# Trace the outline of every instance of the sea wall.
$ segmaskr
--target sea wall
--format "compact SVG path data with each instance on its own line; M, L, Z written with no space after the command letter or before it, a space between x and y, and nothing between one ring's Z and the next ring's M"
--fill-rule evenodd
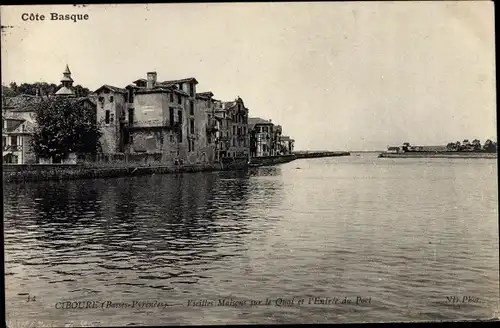
M314 158L327 157L346 156L350 156L350 153L345 151L339 152L334 152L327 151L323 152L299 152L295 153L296 158Z
M43 165L39 164L29 165L3 165L3 182L21 182L32 181L55 180L115 177L175 173L196 172L222 170L221 163L214 163L212 164L198 164L170 166L146 166L96 167L91 167L78 164L49 164ZM230 169L237 169L237 167L233 167Z
M263 166L274 165L282 163L286 163L292 161L296 159L296 156L292 154L292 155L269 156L256 157L252 157L250 160L250 166Z
M101 158L92 160L88 159L82 160L80 157L80 163L76 164L3 164L3 182L19 182L53 180L118 177L158 174L178 173L245 169L249 166L257 166L274 165L289 162L296 159L297 155L293 154L289 155L260 157L252 157L249 162L248 157L223 158L220 162L187 164L183 163L172 164L150 156L140 156L130 157L125 161L119 156L109 156L105 159ZM346 155L331 155L334 154L341 154L341 152L332 152L324 153L313 152L306 154L309 156L299 158L340 156Z
M460 158L464 159L473 158L493 158L493 159L497 158L497 153L491 153L469 152L406 152L404 153L383 153L379 154L379 158Z

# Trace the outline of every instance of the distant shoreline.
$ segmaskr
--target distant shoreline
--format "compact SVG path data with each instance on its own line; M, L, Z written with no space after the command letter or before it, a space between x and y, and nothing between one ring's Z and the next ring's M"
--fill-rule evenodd
M461 158L463 159L468 158L480 158L493 159L497 158L497 153L477 152L469 152L444 151L440 152L413 152L395 153L391 153L383 152L379 154L379 158Z

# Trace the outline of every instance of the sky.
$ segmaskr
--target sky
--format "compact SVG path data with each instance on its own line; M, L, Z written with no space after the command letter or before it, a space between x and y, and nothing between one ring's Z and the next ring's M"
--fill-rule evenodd
M261 117L283 126L283 133L295 139L295 150L381 150L407 142L416 145L443 145L451 141L496 139L496 99L493 1L468 2L350 2L163 4L4 6L0 8L2 25L11 26L2 30L2 84L43 82L59 83L66 64L70 67L75 83L94 90L104 84L124 87L139 78L146 78L147 71L157 71L159 81L195 77L198 81L197 92L212 91L218 100L229 101L240 96L250 111L250 117ZM74 21L50 20L50 13L69 14L88 14L88 20ZM45 15L45 21L22 21L22 13Z

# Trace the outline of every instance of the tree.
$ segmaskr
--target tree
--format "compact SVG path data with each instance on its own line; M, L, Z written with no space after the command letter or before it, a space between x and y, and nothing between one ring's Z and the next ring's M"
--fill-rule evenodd
M76 97L87 97L89 95L90 91L88 88L85 88L80 85L76 85L74 88L74 90Z
M52 97L43 99L35 104L35 113L34 113L36 124L34 128L31 143L32 149L37 156L48 158L63 159L70 153L96 153L100 146L99 139L102 134L100 130L100 125L96 121L96 116L94 111L88 109L84 106L84 102L71 98L65 98Z
M448 143L446 147L448 151L453 151L457 150L456 145L455 143L451 142L449 143Z
M478 151L481 150L481 145L480 140L476 139L474 139L471 144L474 150L474 151Z
M46 96L50 95L54 95L57 91L63 85L59 85L52 83L41 82L29 83L23 83L18 86L15 82L11 82L8 87L6 86L2 86L2 91L4 95L8 97L12 96L16 96L22 94ZM76 85L73 89L77 97L86 97L90 94L90 90L80 85Z
M492 141L492 140L489 139L485 141L483 148L484 151L489 152L496 152L497 150L497 143Z

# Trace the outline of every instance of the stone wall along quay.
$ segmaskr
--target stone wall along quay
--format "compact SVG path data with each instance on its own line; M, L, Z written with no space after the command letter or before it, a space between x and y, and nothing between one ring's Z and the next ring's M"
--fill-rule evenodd
M314 158L327 157L346 156L350 156L349 152L342 151L338 152L327 151L321 152L305 151L307 152L296 152L295 154L296 158Z

